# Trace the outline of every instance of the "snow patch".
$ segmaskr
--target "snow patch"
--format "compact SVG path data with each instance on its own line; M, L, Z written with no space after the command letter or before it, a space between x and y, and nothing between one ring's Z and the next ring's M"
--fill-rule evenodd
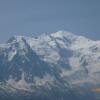
M7 82L7 84L14 88L24 90L30 90L30 84L25 81L25 73L23 71L21 78L21 80L17 81L13 80L15 79L10 78Z

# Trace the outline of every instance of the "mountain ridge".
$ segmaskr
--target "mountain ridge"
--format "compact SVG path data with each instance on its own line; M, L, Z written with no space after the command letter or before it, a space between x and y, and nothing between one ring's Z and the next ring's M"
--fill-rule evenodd
M88 95L84 92L91 94L96 98L98 97L99 99L95 100L100 100L100 97L99 96L95 97L96 94L92 93L91 93L93 89L99 87L100 79L100 49L100 41L94 41L90 39L80 36L74 35L73 33L60 31L59 32L53 33L49 35L45 34L42 35L38 37L33 37L15 36L9 39L6 44L1 44L0 47L0 89L1 87L5 90L3 91L9 90L12 94L14 90L15 95L17 91L21 92L22 93L26 91L28 91L30 95L31 93L29 92L35 93L39 93L44 95L46 92L44 91L50 92L50 93L55 90L54 94L58 93L57 90L61 93L64 100L66 100L65 97L68 96L69 98L72 93L76 98L76 95L82 96L86 96ZM81 89L83 91L81 95L80 93ZM44 90L43 94L42 92L38 92ZM76 94L75 93L75 89L77 90ZM56 98L56 94L54 97ZM60 98L57 100L61 100ZM70 99L73 100L75 99ZM81 100L83 99L78 99ZM88 100L88 96L87 99Z

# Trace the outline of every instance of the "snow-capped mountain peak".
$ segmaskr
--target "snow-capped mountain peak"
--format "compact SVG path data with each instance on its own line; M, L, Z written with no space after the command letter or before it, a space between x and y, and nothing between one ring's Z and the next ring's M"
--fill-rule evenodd
M44 88L45 86L48 90L52 90L53 87L58 89L58 87L62 89L62 88L68 90L69 88L73 89L73 87L76 88L82 86L83 88L85 84L93 86L99 85L100 81L100 41L94 41L85 37L76 35L72 33L63 31L58 31L58 32L50 34L43 34L37 37L16 36L13 37L9 39L7 43L3 44L0 45L0 82L7 82L6 87L10 86L11 88L15 86L16 89L26 90L31 91L32 89L36 91L40 88Z
M64 31L60 31L53 33L50 35L56 38L59 37L57 38L62 38L60 37L64 38L62 37L73 36L71 35L75 36L73 33Z

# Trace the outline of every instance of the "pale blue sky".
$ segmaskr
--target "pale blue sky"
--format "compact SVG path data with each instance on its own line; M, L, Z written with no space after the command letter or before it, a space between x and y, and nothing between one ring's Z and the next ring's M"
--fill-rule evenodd
M4 42L5 41L9 38L14 35L25 35L32 36L36 34L36 35L42 33L48 33L55 32L59 30L63 30L73 32L73 33L85 35L92 38L99 39L100 39L100 0L0 0L0 42Z

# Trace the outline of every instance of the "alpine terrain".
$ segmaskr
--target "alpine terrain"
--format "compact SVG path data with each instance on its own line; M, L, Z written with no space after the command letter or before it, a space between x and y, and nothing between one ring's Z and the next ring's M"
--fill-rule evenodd
M58 32L50 34L43 34L37 37L16 36L12 37L4 44L0 44L0 100L100 100L100 41L95 41L82 36L78 36L72 33L63 31L58 31Z

